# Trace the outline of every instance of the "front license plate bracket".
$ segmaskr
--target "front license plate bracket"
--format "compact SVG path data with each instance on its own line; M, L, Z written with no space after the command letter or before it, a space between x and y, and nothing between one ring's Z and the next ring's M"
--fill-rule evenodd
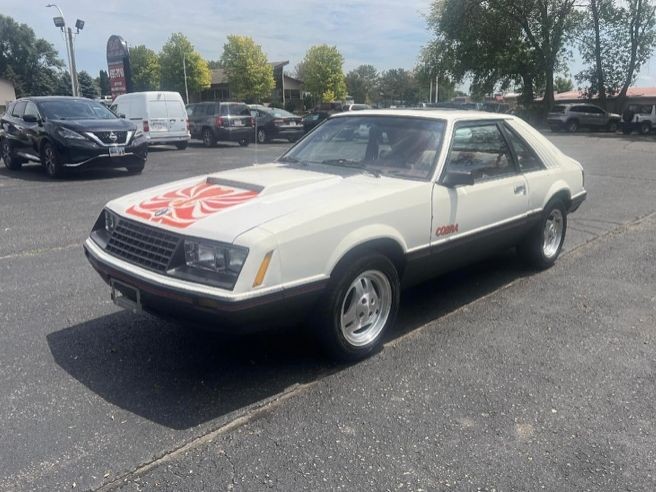
M143 312L141 301L141 295L139 289L114 279L110 279L111 294L111 298L114 304L136 314ZM121 290L134 293L134 300L124 294Z

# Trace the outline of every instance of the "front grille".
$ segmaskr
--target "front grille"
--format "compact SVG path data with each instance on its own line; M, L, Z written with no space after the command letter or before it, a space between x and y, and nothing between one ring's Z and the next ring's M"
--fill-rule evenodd
M169 267L173 256L180 241L179 237L156 228L120 218L107 244L106 251L130 262L158 272L165 272Z
M127 131L96 131L98 132L93 132L95 136L105 144L125 144L127 137ZM112 133L117 137L115 139L109 138Z

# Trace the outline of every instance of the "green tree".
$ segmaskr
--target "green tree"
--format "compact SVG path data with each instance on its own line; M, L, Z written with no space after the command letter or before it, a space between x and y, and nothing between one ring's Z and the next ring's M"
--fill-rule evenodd
M316 45L309 48L302 62L305 89L324 102L343 99L346 94L346 83L342 67L343 65L343 57L339 52L335 46L330 46L325 45Z
M231 93L238 99L250 102L258 102L264 99L269 99L275 86L273 70L260 46L255 43L253 39L247 36L229 35L221 59L221 63L229 81Z
M25 24L18 24L10 17L0 15L0 74L14 84L17 97L32 95L49 95L56 92L63 63L58 57L54 46L43 39L36 38L33 30Z
M82 71L78 73L79 92L81 97L92 98L92 99L98 97L99 93L98 87L96 85L94 80L89 73L85 71Z
M144 45L129 47L130 66L132 78L132 89L135 91L148 91L157 90L160 86L160 65L159 58L155 51L148 48Z
M447 72L458 82L468 76L472 78L472 91L480 93L491 92L499 84L502 89L518 82L523 86L523 99L528 102L533 100L533 92L538 87L544 87L544 103L547 108L553 105L554 74L568 56L567 43L573 35L580 19L575 9L575 0L486 0L434 0L428 22L436 37L424 50L423 61L433 67L436 73Z
M187 85L190 93L198 93L203 89L209 87L211 80L211 75L207 63L183 34L175 32L163 47L159 56L160 66L160 88L179 92L185 96L185 80L183 68L183 58L186 65L187 79Z
M554 83L555 93L562 93L572 91L574 87L572 80L564 77L559 76L555 78Z
M111 93L110 83L108 73L104 70L100 70L99 75L96 80L98 86L100 90L100 95L110 95Z
M379 75L376 69L371 65L361 65L350 71L346 76L346 83L349 93L354 99L355 103L371 103L375 98L379 79Z
M417 102L421 99L419 86L413 72L400 68L396 69L392 69L382 72L380 76L379 89L382 100L391 104L413 104Z

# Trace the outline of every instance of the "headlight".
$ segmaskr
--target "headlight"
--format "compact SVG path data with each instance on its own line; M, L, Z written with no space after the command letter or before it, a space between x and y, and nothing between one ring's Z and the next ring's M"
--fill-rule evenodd
M108 210L106 208L104 211L105 230L109 233L111 234L114 230L116 226L117 222L117 216Z
M86 137L72 130L62 127L57 128L57 133L62 137L66 139L81 140L86 140Z
M144 135L143 129L137 128L134 134L133 139L135 139Z
M184 240L185 261L186 265L189 268L221 274L225 274L236 277L239 275L248 254L248 250L244 248L227 245L216 244L190 240Z

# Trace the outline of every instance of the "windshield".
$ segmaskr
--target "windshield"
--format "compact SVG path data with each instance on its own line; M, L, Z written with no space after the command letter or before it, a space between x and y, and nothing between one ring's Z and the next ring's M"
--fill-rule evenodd
M347 116L328 120L280 159L283 162L309 164L323 164L344 167L360 167L377 173L401 177L426 179L430 177L442 142L445 124L442 120L406 117L368 116Z
M102 104L92 101L70 100L60 100L56 101L43 101L38 104L40 112L48 119L64 120L101 119L115 119L118 117Z

